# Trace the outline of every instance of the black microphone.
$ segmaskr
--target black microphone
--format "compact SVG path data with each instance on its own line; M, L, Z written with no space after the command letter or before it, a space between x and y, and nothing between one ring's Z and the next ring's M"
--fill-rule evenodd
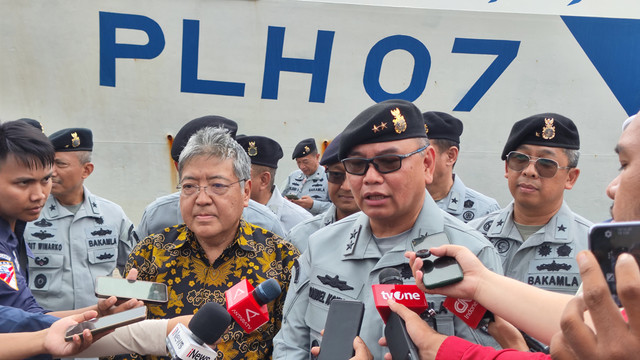
M415 360L419 359L418 350L408 334L404 320L399 315L392 311L388 317L384 332L388 347L391 355L394 360ZM384 268L379 275L379 280L380 284L384 284L399 285L403 283L401 274L396 268Z
M176 326L166 338L167 347L173 360L199 359L200 360L214 360L217 356L217 352L205 344L211 344L217 341L224 333L231 322L231 318L227 311L220 304L210 302L202 306L189 322L188 328L181 323Z
M281 288L278 282L274 278L270 278L257 286L252 293L253 296L259 306L266 304L276 299L281 293Z

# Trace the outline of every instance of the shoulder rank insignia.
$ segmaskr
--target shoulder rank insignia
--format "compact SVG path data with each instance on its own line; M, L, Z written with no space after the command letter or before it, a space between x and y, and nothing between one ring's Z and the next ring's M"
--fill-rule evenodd
M554 120L553 118L545 118L545 125L542 130L542 138L548 140L553 139L555 136L555 126L553 126Z
M73 132L72 134L71 132L71 137L72 137L71 141L72 147L76 148L76 147L80 146L80 139L78 136L77 132Z
M336 277L331 277L327 274L328 275L320 276L318 274L317 278L325 285L336 288L340 290L353 290L354 288L348 285L347 282L339 279L339 275L334 276Z
M405 119L398 108L397 108L390 111L394 118L393 122L394 126L395 132L399 134L407 130L407 124Z
M247 150L248 155L254 157L252 156L256 156L258 154L258 150L255 144L255 141L251 142L249 142L249 146Z

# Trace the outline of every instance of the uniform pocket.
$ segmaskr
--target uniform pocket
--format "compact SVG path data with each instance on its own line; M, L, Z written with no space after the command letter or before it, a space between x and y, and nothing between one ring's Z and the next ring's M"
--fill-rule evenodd
M31 290L35 292L42 291L47 291L51 288L53 289L60 288L63 270L62 269L64 261L64 255L56 254L39 254L34 258L29 258L30 277L29 281Z

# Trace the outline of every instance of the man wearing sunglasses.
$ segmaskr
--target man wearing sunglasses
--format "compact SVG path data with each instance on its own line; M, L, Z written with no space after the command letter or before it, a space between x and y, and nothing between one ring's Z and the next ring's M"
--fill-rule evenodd
M433 182L427 185L427 189L440 208L452 215L465 222L469 222L475 218L484 216L492 212L500 209L497 201L470 188L466 187L458 175L452 172L457 161L460 148L460 137L463 131L463 122L447 113L431 111L423 113L425 127L430 143L434 148L436 153L436 163Z
M564 191L572 189L581 171L577 167L579 155L579 135L575 123L560 114L546 113L531 116L514 124L501 156L505 163L505 175L513 200L508 206L483 218L472 221L468 224L481 231L494 245L500 254L505 275L524 282L548 290L575 295L581 281L575 257L579 251L587 249L587 235L591 222L572 212L563 199Z
M338 153L341 137L340 133L331 142L324 151L320 164L326 168L325 172L328 183L328 192L332 205L325 212L318 215L295 226L289 233L285 239L291 242L299 249L302 254L307 248L308 240L310 235L321 228L329 225L350 215L359 211L348 181L346 181L346 172L343 164L339 160Z
M369 348L374 358L382 359L386 351L377 342L383 334L384 324L375 307L371 286L378 283L381 270L391 267L402 271L404 284L415 284L404 252L413 249L413 240L425 238L428 244L431 235L446 236L450 242L469 248L488 267L502 273L500 259L494 247L482 235L438 208L424 187L433 180L435 150L428 144L422 114L416 106L404 100L388 100L372 106L360 113L342 132L338 154L347 173L346 177L357 204L362 211L318 230L310 236L307 250L299 257L285 302L282 330L274 338L274 359L308 359L311 347L320 340L332 299L358 300L365 303L365 311L359 336ZM444 296L429 296L430 307L436 311L435 324L439 332L457 335L475 343L493 346L497 344L493 338L481 331L472 329L444 308Z
M309 212L297 205L284 199L278 187L274 184L278 162L283 156L283 152L279 143L270 138L262 136L238 136L236 140L242 146L249 156L251 163L251 178L252 182L251 195L251 199L259 203L268 207L278 218L286 232L301 222L312 217Z

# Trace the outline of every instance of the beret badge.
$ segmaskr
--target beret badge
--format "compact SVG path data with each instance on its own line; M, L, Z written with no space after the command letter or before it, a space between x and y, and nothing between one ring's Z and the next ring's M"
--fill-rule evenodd
M257 155L258 153L258 149L255 144L255 141L251 141L253 142L249 142L249 146L247 150L247 154L252 157Z
M71 141L72 147L76 148L76 147L80 146L80 139L77 133L78 132L75 132L71 133Z
M304 152L305 154L310 152L310 148L307 146L304 147Z
M395 131L396 133L400 134L405 131L406 131L407 128L407 124L405 119L398 108L397 108L390 111L394 118L393 122Z
M548 140L553 139L555 136L555 127L553 124L555 119L551 118L545 118L545 125L542 130L542 138Z

